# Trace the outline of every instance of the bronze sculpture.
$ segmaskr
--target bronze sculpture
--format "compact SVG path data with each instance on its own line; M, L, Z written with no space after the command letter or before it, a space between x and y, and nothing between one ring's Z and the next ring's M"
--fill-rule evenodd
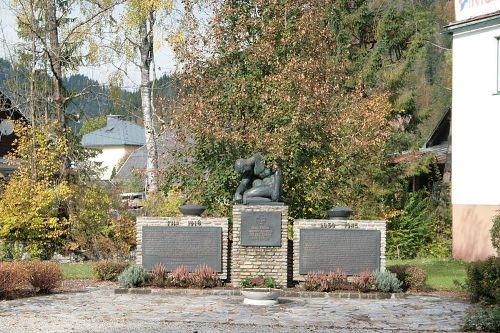
M238 159L235 163L235 171L241 174L242 176L240 183L234 195L233 201L244 205L253 203L258 204L265 204L271 202L279 202L281 198L282 186L282 174L281 170L278 166L268 167L263 163L262 158L260 154L256 154L249 159Z

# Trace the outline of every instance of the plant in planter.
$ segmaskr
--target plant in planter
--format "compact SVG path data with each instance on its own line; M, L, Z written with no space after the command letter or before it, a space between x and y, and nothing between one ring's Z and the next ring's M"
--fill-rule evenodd
M278 303L279 289L277 289L275 281L271 278L267 278L262 276L259 276L254 278L249 278L243 279L240 283L243 288L241 292L244 297L244 304L257 305L273 305Z

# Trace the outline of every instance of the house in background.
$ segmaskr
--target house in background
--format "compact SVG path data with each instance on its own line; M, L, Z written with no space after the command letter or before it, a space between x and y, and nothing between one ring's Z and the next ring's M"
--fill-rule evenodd
M101 180L110 180L114 169L117 167L118 163L128 155L146 143L144 128L132 122L124 120L119 116L113 115L107 115L107 123L105 127L89 133L83 136L81 142L82 146L89 148L94 148L101 151L93 160L99 163L103 169L101 176Z
M496 253L491 243L490 232L493 223L492 219L500 208L500 156L499 152L500 142L500 1L471 1L455 0L456 21L444 28L453 36L453 65L452 116L451 129L453 137L452 186L453 228L453 257L469 261L483 259Z
M15 169L11 166L6 164L4 158L7 153L12 149L15 138L14 129L14 121L21 119L24 119L24 117L20 111L12 105L12 101L3 93L0 90L0 178L4 179Z

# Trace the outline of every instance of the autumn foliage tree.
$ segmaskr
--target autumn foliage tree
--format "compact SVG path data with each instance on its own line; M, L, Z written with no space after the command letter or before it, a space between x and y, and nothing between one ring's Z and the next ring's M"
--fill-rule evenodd
M8 157L9 163L17 169L6 184L0 200L0 238L8 242L15 242L27 246L26 250L33 256L38 257L48 256L62 246L68 225L67 214L61 210L61 203L68 201L73 192L67 182L60 177L60 157L66 155L68 147L66 140L62 137L54 135L56 125L54 124L44 129L36 128L20 123L16 125L15 133L18 137L15 150Z
M179 129L197 142L188 153L187 162L172 170L170 176L173 181L182 180L183 189L190 198L207 204L212 211L227 214L233 192L239 179L233 169L235 159L249 156L256 152L262 152L267 160L280 164L284 173L284 199L290 206L292 217L322 216L327 208L339 205L353 206L357 214L367 217L380 215L383 208L380 203L385 177L380 171L387 162L384 156L384 148L391 131L389 120L393 112L387 94L382 91L374 91L369 94L358 89L345 90L344 86L348 79L348 50L342 47L332 30L335 21L329 1L221 1L209 9L214 13L206 34L199 34L200 27L196 25L196 4L188 2L185 9L187 14L183 38L177 38L176 51L183 65L183 81L187 92L184 98L184 111L175 119Z

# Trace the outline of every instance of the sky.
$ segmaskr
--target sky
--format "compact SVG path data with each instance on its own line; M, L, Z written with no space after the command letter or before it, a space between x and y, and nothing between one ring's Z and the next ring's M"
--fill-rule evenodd
M10 59L17 43L19 43L19 39L16 32L16 19L14 14L9 7L9 0L0 0L0 57L6 59ZM162 43L159 49L155 49L156 76L159 77L163 74L172 72L175 68L176 64L174 54L167 43ZM77 72L96 80L102 84L108 84L110 74L116 69L111 65L102 65L98 67L83 67ZM123 88L129 90L138 90L140 83L140 71L132 65L127 68L127 77L124 77Z

